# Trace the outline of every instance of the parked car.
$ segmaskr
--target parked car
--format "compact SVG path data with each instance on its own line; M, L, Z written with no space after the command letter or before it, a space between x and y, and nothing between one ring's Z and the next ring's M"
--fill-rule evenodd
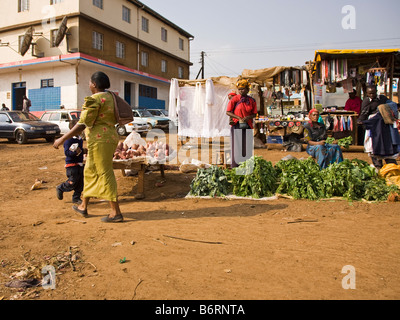
M44 138L48 142L53 142L56 137L60 135L60 129L58 125L48 122L42 121L32 114L20 111L0 111L0 138L6 138L10 141L15 141L20 144L27 143L28 139Z
M150 126L148 124L146 120L139 117L134 117L133 121L123 126L116 125L118 134L121 136L124 136L131 133L133 131L142 134L142 133L146 133L150 130Z
M139 117L147 121L147 122L150 126L149 131L153 128L168 129L170 120L168 118L164 117L154 116L146 109L133 109L133 113L134 117Z
M162 109L147 109L152 115L156 116L165 117L169 119L171 122L171 118L169 117L168 110ZM176 118L173 123L177 128L178 124L178 118Z
M50 122L56 124L60 127L61 133L62 134L66 134L69 130L69 124L71 120L79 120L81 112L81 110L72 110L62 109L58 109L56 110L47 110L41 115L40 119L44 121Z

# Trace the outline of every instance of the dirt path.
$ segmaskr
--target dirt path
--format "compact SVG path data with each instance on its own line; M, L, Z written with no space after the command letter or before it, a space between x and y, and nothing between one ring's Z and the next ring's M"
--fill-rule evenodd
M298 201L283 199L267 201L207 199L185 199L194 175L172 170L166 171L166 183L161 187L155 187L155 183L161 179L158 172L146 174L145 199L138 200L134 198L137 177L124 177L116 170L121 206L126 221L121 224L102 224L100 218L107 214L108 204L95 200L89 207L89 219L81 218L71 210L70 195L66 194L63 201L56 200L55 186L65 179L63 152L41 141L33 141L26 145L16 145L0 139L0 245L1 275L0 298L7 299L75 300L82 299L189 300L229 299L254 300L299 299L400 299L400 203L383 203L375 204L341 201ZM41 287L22 290L5 287L12 274L24 270L39 275L42 267L50 264L64 267L57 269L55 290L46 290ZM344 290L342 280L349 273L341 273L344 266L352 266L355 273L356 289ZM256 149L255 153L275 163L288 154L278 150ZM344 157L368 160L365 154L348 152ZM42 189L30 191L35 179L45 180ZM298 158L308 156L304 153L291 154Z

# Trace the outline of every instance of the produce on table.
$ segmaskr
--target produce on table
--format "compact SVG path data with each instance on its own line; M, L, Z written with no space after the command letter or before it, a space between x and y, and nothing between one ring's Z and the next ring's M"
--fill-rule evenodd
M142 145L134 144L130 147L126 144L122 142L119 143L114 154L114 159L131 159L135 157L149 156L158 160L165 160L174 150L166 143L159 141L149 142L145 145L146 146Z
M257 156L254 156L242 163L237 167L227 171L227 175L232 186L232 191L235 196L259 198L272 196L274 195L277 187L277 174L271 162Z
M228 180L223 169L217 166L213 166L203 169L198 169L196 176L191 183L191 189L190 194L196 196L209 196L213 197L218 196L223 196L228 194L230 188Z

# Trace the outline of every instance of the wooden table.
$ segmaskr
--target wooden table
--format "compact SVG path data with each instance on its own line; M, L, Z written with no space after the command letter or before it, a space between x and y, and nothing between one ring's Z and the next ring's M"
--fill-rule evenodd
M154 168L154 172L155 171L161 170L161 176L164 180L165 176L164 170L166 165L159 163L149 163L145 157L137 157L132 159L120 160L113 160L113 169L120 169L123 176L126 176L125 170L138 170L138 183L137 188L138 194L144 197L144 177L146 170L150 167Z

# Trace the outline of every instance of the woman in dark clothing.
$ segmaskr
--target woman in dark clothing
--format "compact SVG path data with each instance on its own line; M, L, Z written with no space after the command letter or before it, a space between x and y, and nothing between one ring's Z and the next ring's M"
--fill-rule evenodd
M376 114L370 116L368 120L362 121L367 131L366 137L364 145L365 151L369 154L376 169L380 170L383 166L383 159L388 164L390 163L397 164L396 160L399 156L400 140L400 136L398 131L394 124L395 124L398 117L397 106L395 103L391 102L378 106Z
M307 144L306 152L316 160L321 169L328 167L331 164L335 162L339 163L343 161L343 157L342 152L340 148L337 144L326 144L327 135L327 131L324 124L318 121L319 117L319 113L317 109L312 109L309 113L310 120L304 127L304 139Z

